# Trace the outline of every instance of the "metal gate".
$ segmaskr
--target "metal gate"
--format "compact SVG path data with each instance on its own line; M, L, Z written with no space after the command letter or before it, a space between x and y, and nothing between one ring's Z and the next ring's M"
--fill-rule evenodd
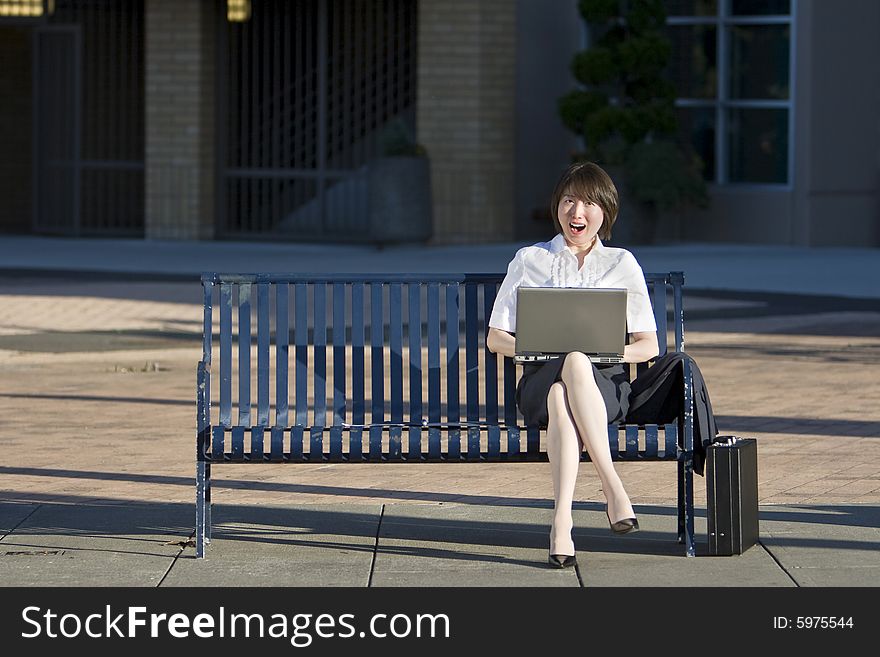
M34 88L34 170L33 225L34 232L76 235L80 232L80 124L81 86L79 72L80 35L77 27L40 27L35 31L33 52Z
M400 119L414 132L417 4L414 0L252 0L250 13L244 21L228 21L224 15L218 30L218 145L219 171L217 209L219 236L240 238L273 236L294 239L365 239L362 208L366 205L367 189L363 165L380 154L382 130L392 119Z
M74 235L143 236L144 222L144 0L58 0L47 24L34 29L34 232Z

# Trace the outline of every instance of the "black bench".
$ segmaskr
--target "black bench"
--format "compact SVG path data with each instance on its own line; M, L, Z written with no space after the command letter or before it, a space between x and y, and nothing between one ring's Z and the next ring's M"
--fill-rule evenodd
M404 462L478 462L547 461L538 427L524 427L514 401L517 373L513 360L493 354L485 346L485 332L502 274L430 275L347 275L203 274L204 299L203 355L197 374L196 556L203 557L211 535L211 467L225 463ZM672 461L678 463L678 539L688 556L694 556L693 460L693 422L691 377L685 361L685 407L675 425L608 425L613 460ZM660 354L667 352L667 333L671 324L675 351L683 351L682 272L646 275L657 324ZM219 345L214 345L214 308L219 314ZM233 384L238 402L233 404Z

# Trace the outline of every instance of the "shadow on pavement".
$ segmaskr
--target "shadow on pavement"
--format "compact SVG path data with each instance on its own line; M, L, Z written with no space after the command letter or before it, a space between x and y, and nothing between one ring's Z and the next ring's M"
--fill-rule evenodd
M546 547L549 506L518 504L472 507L438 504L426 505L349 503L344 505L315 504L292 507L214 504L214 538L258 543L309 544L311 535L376 537L379 525L382 539L537 548ZM120 503L105 499L75 505L20 502L0 502L0 550L11 542L18 544L28 536L80 537L100 540L115 537L141 541L148 535L167 545L193 537L194 505L181 503ZM880 526L880 508L872 505L803 505L779 507L765 505L759 510L762 529L773 533L775 545L795 545L841 549L880 550L880 541L854 541L842 536L836 537L833 528L875 528ZM601 503L575 503L575 537L605 552L679 555L682 551L675 538L675 508L655 505L636 505L637 512L643 519L643 530L621 538L610 533ZM790 536L778 530L784 526L789 530L800 525L822 525L826 530L821 537ZM705 513L698 512L698 519L705 519Z

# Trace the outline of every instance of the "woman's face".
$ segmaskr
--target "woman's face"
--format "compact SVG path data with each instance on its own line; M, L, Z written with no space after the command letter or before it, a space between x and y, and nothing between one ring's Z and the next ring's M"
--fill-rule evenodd
M565 239L568 245L574 247L589 246L598 232L602 225L604 216L602 209L596 204L584 201L567 193L562 196L557 211L557 216Z

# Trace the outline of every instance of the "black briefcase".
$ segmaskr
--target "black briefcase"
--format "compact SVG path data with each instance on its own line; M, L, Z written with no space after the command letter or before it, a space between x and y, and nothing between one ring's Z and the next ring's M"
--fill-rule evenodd
M732 436L717 436L712 444L707 447L706 470L708 528L709 540L709 555L726 555L741 554L757 542L759 533L758 523L757 440Z

